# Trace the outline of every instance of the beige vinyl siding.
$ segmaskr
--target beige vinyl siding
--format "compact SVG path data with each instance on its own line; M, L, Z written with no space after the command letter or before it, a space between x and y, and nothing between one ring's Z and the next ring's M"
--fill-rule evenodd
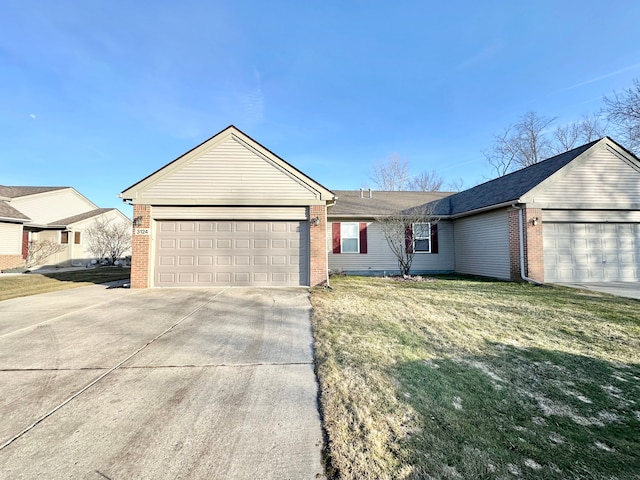
M22 252L22 233L23 229L21 224L5 223L0 223L0 254L5 255L20 255Z
M592 158L570 170L567 174L540 191L531 199L527 199L527 203L533 203L537 206L544 207L580 208L590 206L597 208L640 208L640 190L638 186L640 179L640 171L621 158L612 150L607 147L594 153Z
M281 167L254 150L240 143L231 137L177 169L168 171L165 175L161 176L158 182L146 188L142 194L142 198L160 198L165 199L182 198L186 195L199 201L226 200L237 198L260 201L268 197L285 200L320 199L320 193L310 188Z
M454 221L455 255L455 271L460 273L493 277L503 279L510 279L510 271L509 240L508 229L508 214L506 208L498 211L477 215L460 219Z
M555 210L545 209L542 216L543 222L619 222L621 223L630 222L640 223L640 210Z
M97 206L86 199L72 189L62 189L29 196L12 199L11 205L18 210L31 218L33 224L47 224L85 212L95 209Z
M183 219L208 219L231 220L307 220L307 207L214 207L206 206L190 207L168 206L163 206L159 207L153 207L152 212L153 219L166 219L170 220Z
M398 271L398 265L396 257L390 250L380 227L370 220L359 219L347 221L355 223L367 223L367 253L346 253L334 254L332 250L332 223L340 223L329 219L327 233L329 269L334 271L355 272L364 273L368 272L377 273L386 272L393 273ZM438 224L438 238L439 254L415 253L411 272L453 272L454 260L452 247L453 241L453 228L451 222L441 220Z

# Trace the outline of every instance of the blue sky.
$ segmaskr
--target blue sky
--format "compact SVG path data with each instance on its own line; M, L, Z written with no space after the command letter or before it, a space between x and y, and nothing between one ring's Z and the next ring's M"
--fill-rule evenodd
M640 76L640 43L637 36L640 2L632 1L418 1L334 0L241 1L3 0L0 13L0 185L70 185L102 207L117 207L129 215L132 210L117 198L118 193L232 123L320 183L332 189L355 189L372 184L367 176L373 164L395 153L409 160L413 173L435 170L448 181L461 179L467 188L494 175L482 155L498 132L529 110L557 118L556 126L600 110L603 95L632 86L632 79Z

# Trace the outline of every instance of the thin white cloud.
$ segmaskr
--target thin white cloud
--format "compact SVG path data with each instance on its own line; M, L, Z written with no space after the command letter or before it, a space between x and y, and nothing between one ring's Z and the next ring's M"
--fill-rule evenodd
M242 100L245 108L246 120L248 124L253 124L261 122L264 118L264 98L260 73L256 70L254 73L255 82L253 87L248 90L243 96Z
M35 119L36 117L36 115L32 113L30 115L29 113L29 117L32 119Z
M584 86L590 84L595 83L604 79L612 77L632 70L640 68L640 63L631 65L597 77L592 79L591 79L572 85L563 90L570 90Z

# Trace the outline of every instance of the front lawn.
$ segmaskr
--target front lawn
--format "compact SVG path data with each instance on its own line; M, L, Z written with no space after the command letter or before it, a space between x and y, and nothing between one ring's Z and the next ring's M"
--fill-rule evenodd
M640 301L557 287L497 282L466 278L438 278L436 282L414 283L364 277L333 277L331 290L315 289L312 295L317 371L320 383L323 418L327 436L327 460L330 477L345 479L386 479L409 478L432 479L640 479Z
M130 268L106 267L97 267L70 271L53 272L42 274L31 273L18 275L8 275L0 277L0 301L12 298L20 297L95 284L107 283L112 281L130 279Z

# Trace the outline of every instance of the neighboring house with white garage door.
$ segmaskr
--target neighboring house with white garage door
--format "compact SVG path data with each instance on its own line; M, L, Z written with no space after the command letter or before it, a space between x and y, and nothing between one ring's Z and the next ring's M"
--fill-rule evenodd
M412 273L440 273L453 272L513 280L527 279L539 282L640 281L640 160L607 137L459 193L427 192L329 191L243 133L231 126L123 192L120 196L134 205L134 227L132 281L133 287L164 286L267 285L318 285L328 279L329 269L354 274L397 274L397 262L374 219L392 207L400 210L434 203L437 222L421 226L407 225L406 245L421 246L415 253Z
M332 192L304 174L236 128L232 125L121 193L121 197L134 205L134 228L131 285L136 288L151 287L249 285L256 286L302 286L319 284L327 280L326 231L326 209L336 198Z

